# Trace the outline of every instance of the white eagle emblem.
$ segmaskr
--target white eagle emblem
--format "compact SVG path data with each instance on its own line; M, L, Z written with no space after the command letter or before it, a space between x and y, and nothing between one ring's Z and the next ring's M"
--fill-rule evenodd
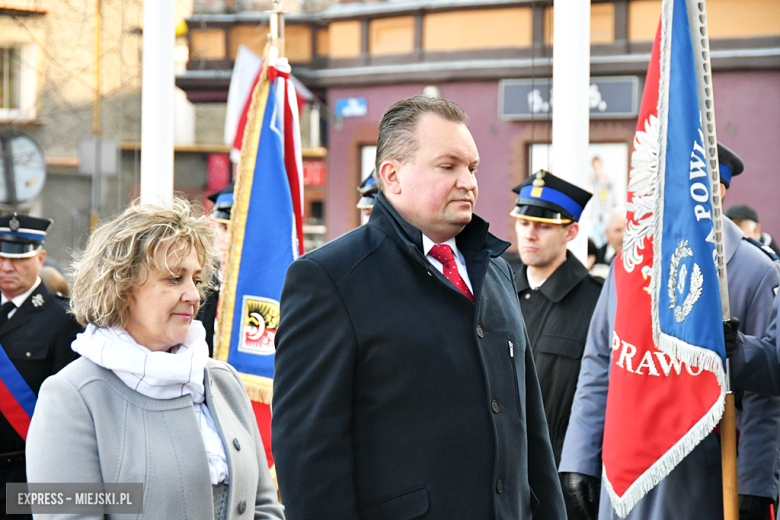
M32 299L32 305L37 308L37 307L41 307L44 303L44 299L42 295L40 294L36 294Z
M656 181L658 170L659 144L659 121L655 115L650 115L644 124L644 131L638 130L635 137L631 161L630 177L627 189L630 195L630 199L627 203L627 211L633 213L633 217L628 219L623 244L623 261L624 269L628 272L632 272L635 267L643 261L643 255L639 252L645 248L645 238L651 236L654 222L654 215L656 192Z

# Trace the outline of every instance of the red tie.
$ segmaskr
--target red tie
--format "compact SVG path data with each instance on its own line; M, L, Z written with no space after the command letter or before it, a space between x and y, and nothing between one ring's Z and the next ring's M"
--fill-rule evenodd
M447 245L439 245L433 246L429 252L429 255L438 261L443 264L443 274L462 292L466 295L473 304L474 298L468 286L461 276L458 270L456 261L451 248Z

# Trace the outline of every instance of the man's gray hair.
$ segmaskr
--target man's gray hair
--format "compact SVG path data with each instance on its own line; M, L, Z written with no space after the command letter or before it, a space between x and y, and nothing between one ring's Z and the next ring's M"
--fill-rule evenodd
M380 121L375 165L376 169L376 182L380 190L383 190L383 183L380 173L380 166L385 160L394 159L402 163L406 163L413 159L419 147L415 134L417 123L422 115L428 113L436 114L446 120L467 125L468 118L462 108L456 103L439 98L431 98L421 95L405 99L388 108Z

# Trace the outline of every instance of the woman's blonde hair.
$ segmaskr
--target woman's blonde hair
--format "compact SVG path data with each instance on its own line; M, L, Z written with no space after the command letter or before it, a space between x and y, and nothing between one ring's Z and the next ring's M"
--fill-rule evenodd
M218 267L214 241L214 233L212 220L203 214L202 209L181 198L175 198L168 208L135 202L119 216L97 228L91 236L85 250L73 265L73 286L71 290L71 311L82 326L93 324L99 327L125 327L128 317L128 304L134 288L143 284L151 271L165 269L173 274L181 265L194 247L202 270L202 283L199 288L201 294L212 286ZM169 258L178 258L179 265L168 265Z

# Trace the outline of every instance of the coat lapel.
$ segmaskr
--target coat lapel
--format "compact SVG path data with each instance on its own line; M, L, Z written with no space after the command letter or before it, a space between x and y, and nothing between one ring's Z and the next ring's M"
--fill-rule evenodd
M28 297L22 304L12 317L7 320L0 328L0 337L4 336L17 329L27 324L35 314L43 311L47 305L52 305L51 295L42 281L38 286ZM32 303L37 294L43 298L43 303L37 306ZM39 297L34 301L40 301Z

